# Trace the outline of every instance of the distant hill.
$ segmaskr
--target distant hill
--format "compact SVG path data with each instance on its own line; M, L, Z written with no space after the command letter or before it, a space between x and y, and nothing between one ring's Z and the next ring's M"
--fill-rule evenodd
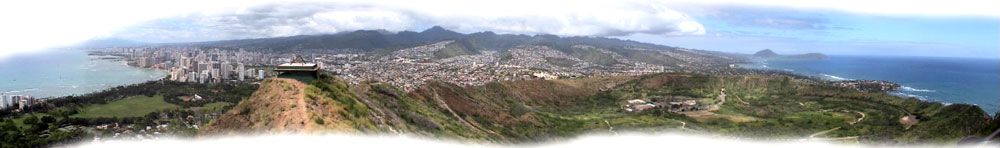
M755 57L770 58L774 57L778 57L780 56L771 50L769 49L766 49L759 51L752 55Z
M756 58L771 59L824 59L828 58L825 54L819 53L812 53L793 55L780 55L776 53L769 49L765 49L760 51L759 51L752 55L752 57Z

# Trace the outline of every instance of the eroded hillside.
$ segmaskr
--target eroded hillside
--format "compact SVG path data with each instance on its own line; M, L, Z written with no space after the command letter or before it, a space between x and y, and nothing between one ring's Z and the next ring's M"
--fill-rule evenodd
M264 132L321 132L325 131L344 132L355 132L366 129L371 125L367 118L367 109L364 105L356 101L356 96L346 90L346 86L338 79L333 78L318 80L310 86L294 79L272 78L263 82L258 90L248 99L241 102L206 128L207 133L241 133Z

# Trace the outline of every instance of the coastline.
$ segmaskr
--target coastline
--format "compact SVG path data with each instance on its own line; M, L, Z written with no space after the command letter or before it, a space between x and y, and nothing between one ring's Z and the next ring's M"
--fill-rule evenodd
M738 67L744 69L772 70L777 71L786 71L799 76L814 78L820 80L828 82L846 81L857 80L869 80L867 79L855 79L838 76L824 73L812 74L796 71L795 69L767 67L769 59L755 59L751 62L737 64ZM913 90L934 92L934 90L917 89L891 81L887 80L876 80L879 81L885 81L899 84L900 85L899 89L885 92L888 94L904 98L908 98L912 97L923 101L932 102L938 102L947 104L951 104L953 103L933 100L929 100L923 96L911 94L904 93L900 91L907 90ZM784 60L782 59L772 59L775 60ZM790 59L793 60L799 60L797 59ZM755 65L759 63L759 66ZM791 60L789 59L783 59L786 60Z
M966 104L978 106L992 114L998 112L998 106L995 92L988 91L997 84L987 84L996 77L985 76L995 72L980 69L988 64L975 63L975 61L967 63L948 61L948 59L925 59L918 57L876 57L854 56L831 56L830 61L814 60L769 60L755 59L742 63L736 64L739 68L748 69L779 71L785 71L801 76L816 78L825 81L878 80L892 82L899 85L898 89L885 92L886 94L904 98L915 98L927 102L937 102L945 105L958 104ZM934 65L938 67L914 67L919 65Z
M25 95L35 97L40 101L71 96L80 96L103 91L120 86L124 86L161 80L167 77L168 73L166 70L134 67L127 64L127 60L123 57L119 56L100 54L91 54L95 50L69 49L76 51L68 52L64 52L56 51L55 55L43 55L46 56L73 56L61 59L75 59L68 61L63 61L56 64L70 71L60 71L54 73L77 73L68 77L57 75L49 76L59 78L58 82L47 82L52 80L38 80L11 78L16 83L11 83L11 86L16 86L1 92L7 95ZM105 77L106 75L94 72L102 70L114 70L119 73L123 68L145 71L153 70L150 72L135 72L138 73L149 73L141 76L135 75L129 76L132 78L92 79L87 79L87 77ZM37 85L27 85L24 87L18 88L17 82L29 82L39 84ZM79 63L79 65L65 64L63 63ZM10 63L13 64L32 64L30 63ZM116 77L114 75L106 77ZM58 85L51 84L63 83ZM106 67L108 66L117 66L115 67Z
M168 71L160 69L148 68L137 67L129 64L129 60L125 57L114 55L108 55L102 54L96 55L92 54L95 50L84 50L88 53L87 57L98 60L105 60L113 62L122 62L121 64L126 67L135 68L146 70L151 70L160 72L164 73L162 75L156 78L151 78L140 81L136 83L123 84L117 85L109 85L104 88L92 91L82 94L75 94L60 96L55 96L43 98L42 100L47 100L47 99L71 96L85 95L89 94L108 90L108 89L120 86L124 86L138 84L153 81L157 81L161 80L165 78L169 75ZM99 58L103 56L106 57L117 57L113 59Z

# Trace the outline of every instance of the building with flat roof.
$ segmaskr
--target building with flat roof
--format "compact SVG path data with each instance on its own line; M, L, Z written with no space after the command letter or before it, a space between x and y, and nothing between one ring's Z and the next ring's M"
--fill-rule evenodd
M308 63L304 62L300 57L290 63L286 63L278 65L274 70L274 71L279 73L278 77L291 78L299 79L300 78L317 78L319 75L320 66L315 63Z

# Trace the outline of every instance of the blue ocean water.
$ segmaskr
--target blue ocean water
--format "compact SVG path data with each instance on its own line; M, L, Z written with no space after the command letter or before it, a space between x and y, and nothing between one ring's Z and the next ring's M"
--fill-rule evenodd
M790 71L795 73L832 80L862 79L871 80L886 80L898 83L902 85L901 89L891 93L899 96L919 98L928 101L936 101L944 103L961 103L978 105L989 113L997 113L1000 102L1000 60L996 59L925 57L859 56L831 56L827 59L817 60L775 60L757 61L751 64L743 64L742 67L751 68L760 68Z
M41 98L46 97L73 95L80 95L122 85L133 84L162 78L167 74L163 71L126 66L123 61L103 60L96 56L89 56L86 51L78 50L48 50L37 52L11 55L0 59L0 92L9 95L29 95Z

